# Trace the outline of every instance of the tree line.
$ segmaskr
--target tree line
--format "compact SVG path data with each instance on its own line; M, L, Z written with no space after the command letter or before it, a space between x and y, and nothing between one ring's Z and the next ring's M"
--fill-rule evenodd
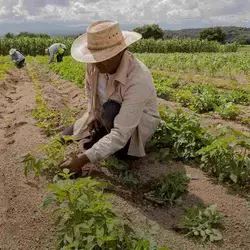
M5 38L9 38L9 39L22 37L26 37L35 38L35 37L40 38L48 38L49 40L50 36L51 35L45 34L39 34L27 32L21 32L16 35L13 33L9 32L5 34Z
M143 25L145 26L135 28L134 31L140 33L144 39L148 39L152 38L156 40L161 39L171 39L171 37L167 36L163 29L158 26L160 25L156 24L151 24L153 25ZM198 39L202 40L215 41L219 42L220 43L225 43L226 39L226 34L224 30L220 27L213 27L209 28L206 28L200 31L200 33ZM50 36L47 34L39 34L27 32L21 32L16 35L12 33L8 32L10 33L5 34L5 38L17 38L21 37L40 38L48 38L49 40Z

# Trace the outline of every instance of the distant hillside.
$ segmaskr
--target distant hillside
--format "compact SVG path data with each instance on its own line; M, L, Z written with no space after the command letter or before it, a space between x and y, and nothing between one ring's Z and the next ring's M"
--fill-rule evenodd
M250 44L250 28L239 27L231 26L225 26L227 27L222 27L226 34L227 35L226 42L236 42L234 41L240 42L240 41L244 43L245 44ZM201 30L203 29L183 29L181 30L168 30L164 31L165 33L165 37L168 38L198 38Z

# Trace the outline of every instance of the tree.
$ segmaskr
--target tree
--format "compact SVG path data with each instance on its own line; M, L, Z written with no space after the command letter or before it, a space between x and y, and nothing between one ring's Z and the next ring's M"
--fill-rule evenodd
M162 39L164 35L164 34L163 30L159 27L159 25L154 24L152 25L145 25L142 27L135 28L134 31L140 33L144 39L152 38L157 39Z
M15 36L13 33L9 32L5 34L5 38L14 38Z
M207 28L202 30L200 33L200 39L203 40L207 39L209 41L217 41L221 43L224 43L226 38L226 34L225 33L221 27L210 27L212 28Z

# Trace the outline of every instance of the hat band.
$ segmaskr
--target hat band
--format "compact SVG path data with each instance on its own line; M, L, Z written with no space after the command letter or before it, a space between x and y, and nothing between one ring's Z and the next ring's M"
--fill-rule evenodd
M92 46L89 44L87 44L88 49L93 50L97 50L95 51L102 50L112 48L118 45L119 45L125 40L124 35L121 40L114 44L103 46L99 47L99 48Z

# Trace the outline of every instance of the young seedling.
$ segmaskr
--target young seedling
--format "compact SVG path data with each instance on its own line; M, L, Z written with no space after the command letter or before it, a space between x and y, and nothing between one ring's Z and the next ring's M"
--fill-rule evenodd
M60 172L59 166L63 161L65 157L66 147L67 142L72 140L72 137L68 136L64 136L63 139L64 139L66 143L64 144L61 143L61 139L58 135L57 137L53 137L50 141L49 144L41 146L38 148L38 152L44 156L42 157L37 157L31 153L29 153L25 155L23 160L24 166L24 173L26 177L29 173L33 173L36 176L40 176L41 174L45 172L49 172L54 174L58 173L59 170Z
M137 176L135 176L132 172L128 170L129 167L127 163L118 159L115 157L110 157L100 163L100 165L107 168L111 170L117 175L119 180L126 185L130 187L134 187L138 185L139 184L139 180Z
M165 178L160 181L154 186L153 190L146 194L145 193L145 197L149 200L150 200L159 204L168 204L172 205L181 201L181 196L187 192L188 190L188 186L190 179L186 174L178 172L174 172L176 173L171 173Z
M224 105L220 106L217 110L217 111L223 119L230 120L235 120L237 116L241 114L241 112L240 108L235 105L231 102L229 102Z
M186 213L182 216L179 222L176 227L176 231L177 230L185 234L190 237L193 237L204 242L211 241L209 242L219 241L223 239L222 234L220 230L223 224L223 218L221 214L217 209L216 205L212 205L206 208L201 208L196 206L186 209Z

